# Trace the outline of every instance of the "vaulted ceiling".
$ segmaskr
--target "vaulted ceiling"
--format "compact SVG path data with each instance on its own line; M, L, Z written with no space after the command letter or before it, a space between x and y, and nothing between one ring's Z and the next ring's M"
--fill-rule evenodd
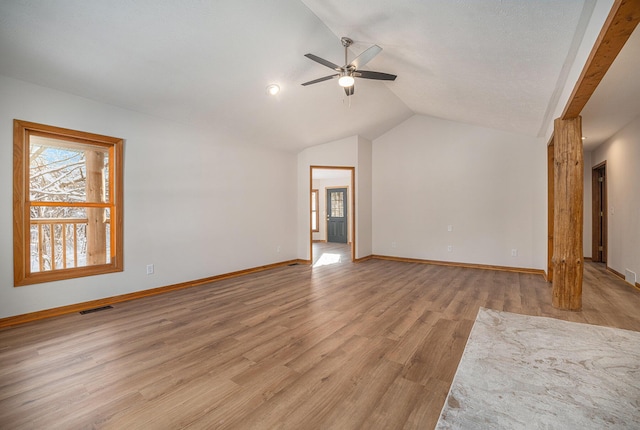
M542 135L554 109L596 0L451 0L379 0L197 1L117 0L95 3L84 0L18 0L0 2L0 74L169 120L205 128L211 128L231 139L295 151L306 147L357 134L372 140L416 113L532 135ZM365 68L399 75L394 83L357 79L355 95L347 98L334 79L302 88L300 83L332 73L329 69L304 57L309 52L341 65L344 60L340 37L346 35L355 41L349 52L350 60L375 43L384 49ZM267 84L277 83L282 91L275 96L266 95Z

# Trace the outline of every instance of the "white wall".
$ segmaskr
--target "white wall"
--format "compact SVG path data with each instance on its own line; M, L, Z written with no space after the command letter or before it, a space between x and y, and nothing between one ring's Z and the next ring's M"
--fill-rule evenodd
M592 152L591 162L592 167L606 160L607 201L609 210L608 219L608 248L607 265L618 272L624 275L626 269L633 271L640 277L640 117L637 118L618 132L610 139Z
M544 269L546 265L546 147L543 139L458 123L425 116L416 115L373 142L373 253L379 255L527 268ZM515 248L519 255L513 258L510 251ZM453 246L453 252L447 252L448 245ZM454 228L448 233L448 225Z
M226 140L207 132L0 76L0 254L0 318L158 287L296 258L296 155ZM13 118L118 137L125 138L124 169L124 235L124 272L13 288L12 243L12 123ZM155 264L155 275L146 276L145 265ZM264 218L270 219L265 227Z
M356 181L358 192L358 197L356 203L356 211L358 222L356 226L357 249L356 253L359 258L371 255L373 251L372 198L373 188L372 179L372 165L373 149L372 142L359 136L357 145L358 151L358 161L356 173Z

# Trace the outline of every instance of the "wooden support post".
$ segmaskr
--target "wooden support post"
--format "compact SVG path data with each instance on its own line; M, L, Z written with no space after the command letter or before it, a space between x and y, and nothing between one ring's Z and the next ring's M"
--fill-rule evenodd
M106 264L106 237L105 208L87 208L87 217L88 221L87 230L87 265L91 265ZM103 203L105 200L105 186L104 165L105 153L101 151L90 150L85 152L86 162L86 190L87 202L97 203L98 202Z
M553 294L552 303L555 308L570 310L580 310L582 306L583 251L583 151L581 125L581 116L569 119L556 119L554 123L554 219L553 242Z

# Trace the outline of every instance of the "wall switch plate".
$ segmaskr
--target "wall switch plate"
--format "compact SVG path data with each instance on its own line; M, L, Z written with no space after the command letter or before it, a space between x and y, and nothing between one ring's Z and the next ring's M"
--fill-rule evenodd
M148 264L146 267L146 274L149 275L153 274L154 272L154 265L152 264Z
M450 232L452 232L453 228L453 227L452 225L448 225L447 227L447 231Z

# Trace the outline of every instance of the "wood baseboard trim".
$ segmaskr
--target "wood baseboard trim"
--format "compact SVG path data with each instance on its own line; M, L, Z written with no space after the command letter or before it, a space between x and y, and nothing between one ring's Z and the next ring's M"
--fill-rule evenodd
M0 319L0 328L12 326L53 317L78 312L85 310L114 304L146 297L153 296L173 291L201 285L227 279L295 264L311 264L308 260L296 259L265 265L228 273L166 286L154 288L147 290L99 299L30 313L13 316Z
M635 284L627 282L625 276L621 273L615 270L608 266L606 266L606 270L619 278L629 285L639 290L640 290L640 284L636 282Z
M373 255L370 255L363 257L352 260L357 263L358 263L370 260L374 258L374 256Z
M326 239L316 239L318 240L313 240L312 243L327 243Z
M607 265L606 268L606 270L623 280L625 280L625 276L619 272L618 272Z
M584 257L582 258L586 261L592 261L592 257Z
M546 275L545 271L541 269L519 268L514 267L490 265L467 263L454 262L408 258L378 255L372 255L371 258L376 259L394 261L413 263L438 265L445 266L486 270L490 270L508 272L529 274L533 274L543 276L546 280Z

